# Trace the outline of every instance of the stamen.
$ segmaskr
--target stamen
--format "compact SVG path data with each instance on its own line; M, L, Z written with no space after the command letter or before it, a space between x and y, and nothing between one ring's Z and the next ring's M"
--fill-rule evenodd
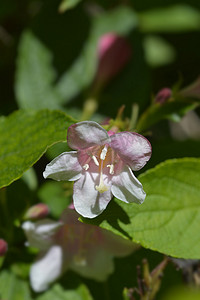
M101 160L105 160L105 159L107 152L107 146L105 146L102 150L101 155L100 153L100 158Z
M92 158L96 166L99 166L99 163L96 157L93 155Z
M105 184L103 180L103 176L101 171L100 176L100 181L98 186L95 186L95 188L98 192L102 193L109 190L109 187L106 185Z
M112 163L111 165L107 165L107 167L111 168L110 169L109 173L113 175L114 173L114 165Z
M89 168L89 164L85 164L83 167L84 170L85 168L86 172Z

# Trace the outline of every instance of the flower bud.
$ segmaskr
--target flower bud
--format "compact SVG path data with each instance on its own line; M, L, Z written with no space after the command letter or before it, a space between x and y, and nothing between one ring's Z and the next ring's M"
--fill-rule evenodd
M0 239L0 257L3 256L4 256L8 249L8 246L6 241L2 239Z
M47 205L43 203L40 203L35 205L31 207L30 207L26 213L24 218L27 219L38 219L46 217L49 213L49 209Z
M130 59L131 55L131 50L130 46L125 38L118 35L114 33L108 33L100 37L98 44L98 57L99 61L98 66L96 77L96 81L101 84L103 84L107 82L120 72Z
M169 88L164 88L160 90L157 94L155 98L155 103L157 103L164 104L172 95L172 90Z

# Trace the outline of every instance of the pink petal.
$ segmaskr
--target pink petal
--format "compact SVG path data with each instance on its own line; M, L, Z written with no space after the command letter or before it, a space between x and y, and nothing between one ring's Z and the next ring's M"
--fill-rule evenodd
M111 190L114 196L119 199L127 203L129 203L134 202L139 204L143 203L144 199L145 199L146 195L143 189L142 185L133 174L130 168L126 166L125 166L123 171L118 175L117 176L113 176Z
M47 165L45 170L43 173L44 178L51 178L58 181L62 180L66 180L73 181L79 179L81 176L82 168L78 161L77 155L77 151L72 151L70 152L65 152L60 155L53 160Z
M127 164L134 170L138 170L142 168L147 162L150 159L152 151L150 142L144 137L143 136L136 133L128 132L121 132L111 136L111 141L110 146L116 151L123 161Z
M62 249L60 246L56 245L50 248L47 252L38 258L36 262L32 265L30 272L30 277L31 285L34 291L37 292L41 292L46 290L49 286L53 282L60 277L63 272L67 268L66 261L63 269L63 256Z
M73 196L74 204L76 211L84 217L93 218L100 214L106 207L110 201L112 196L111 197L111 193L110 189L107 191L103 193L99 193L95 188L95 186L99 184L99 174L90 174L89 172L85 172L85 173L79 180L74 183L74 191ZM105 176L104 181L106 185L109 185Z
M69 147L73 149L83 149L91 147L91 146L100 145L106 141L109 140L109 137L106 130L101 127L98 123L91 121L85 121L83 122L77 123L72 125L68 128L68 132L67 139Z

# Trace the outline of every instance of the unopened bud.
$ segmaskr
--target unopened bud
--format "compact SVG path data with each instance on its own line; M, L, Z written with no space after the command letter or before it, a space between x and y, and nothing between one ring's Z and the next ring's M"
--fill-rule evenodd
M157 103L164 104L172 95L172 90L169 88L164 88L160 90L157 94L155 98L155 102Z
M43 203L40 203L35 205L30 208L29 208L24 217L26 219L38 219L46 217L49 213L49 209L47 205Z
M2 239L0 239L0 257L3 256L4 256L8 249L8 246L6 241Z
M97 71L96 78L97 83L103 84L107 82L120 72L130 59L131 55L131 48L128 42L125 38L114 33L108 33L100 37L98 45L98 56L99 62Z

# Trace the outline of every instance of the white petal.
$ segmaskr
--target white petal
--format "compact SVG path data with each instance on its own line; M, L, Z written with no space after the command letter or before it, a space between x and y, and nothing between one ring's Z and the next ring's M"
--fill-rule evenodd
M43 256L39 257L37 261L32 265L30 272L30 278L32 289L36 292L41 292L47 289L52 282L59 278L62 273L63 269L63 255L62 248L59 246L52 246Z
M130 168L126 166L125 166L123 171L117 176L113 176L111 190L114 196L119 199L127 203L132 202L138 203L139 204L143 203L144 200L146 196L146 194L143 189L142 185L133 174Z
M79 179L81 175L82 168L78 161L77 155L77 151L73 151L69 152L65 152L60 155L54 159L47 165L45 170L43 173L44 178L51 178L58 181L63 180L63 181L67 180L72 181Z
M83 149L91 147L91 146L100 145L106 141L109 141L110 139L106 130L103 128L97 123L93 121L84 121L71 125L68 129L67 139L69 147L73 149Z
M47 219L44 219L34 223L29 221L23 223L22 226L28 240L28 244L33 247L44 250L49 248L53 241L53 237L62 224L61 222L58 222Z
M105 193L99 193L95 188L95 186L99 184L99 174L95 174L87 172L85 172L85 173L79 180L74 183L74 192L73 194L74 204L76 211L84 217L93 218L100 214L106 207L110 201L112 196L111 194L110 187L109 190L104 192ZM106 177L104 177L104 183L109 186L109 184L107 181Z

